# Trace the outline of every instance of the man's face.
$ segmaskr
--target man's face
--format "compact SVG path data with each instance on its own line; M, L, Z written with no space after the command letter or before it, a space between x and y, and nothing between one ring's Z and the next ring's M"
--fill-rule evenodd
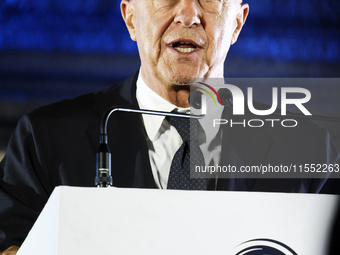
M122 9L123 16L129 30L131 38L137 42L142 65L142 74L155 76L157 80L164 85L181 84L188 84L191 78L216 77L222 77L224 62L228 51L231 44L235 42L247 15L248 11L248 5L241 6L240 0L132 0L128 2L123 0Z

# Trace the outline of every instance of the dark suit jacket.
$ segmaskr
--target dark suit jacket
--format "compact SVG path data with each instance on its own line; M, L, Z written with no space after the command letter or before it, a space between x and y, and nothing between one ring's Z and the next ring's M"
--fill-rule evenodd
M85 95L71 100L67 100L37 109L23 116L10 140L6 156L0 165L0 250L4 249L13 244L20 245L23 241L49 197L54 188L59 185L85 186L93 187L95 175L95 157L99 143L99 131L101 118L105 111L113 105L138 108L135 93L137 74L118 85L101 92ZM310 132L318 135L313 138L310 134L304 135L304 141L309 144L310 150L301 152L301 146L285 147L287 143L278 134L283 130L233 129L226 128L224 139L228 146L222 149L222 161L236 165L245 164L254 164L260 162L275 162L276 158L275 153L281 152L293 155L295 159L301 158L305 163L312 158L319 157L331 159L335 156L328 139L320 128L316 127ZM139 114L114 113L108 123L109 143L112 156L112 173L114 186L121 187L150 188L156 188L152 174L148 156L145 131ZM302 192L324 192L328 193L337 192L324 180L288 180L248 179L222 179L217 182L217 186L210 184L211 189L228 190L261 191ZM291 132L291 141L301 136L301 131Z

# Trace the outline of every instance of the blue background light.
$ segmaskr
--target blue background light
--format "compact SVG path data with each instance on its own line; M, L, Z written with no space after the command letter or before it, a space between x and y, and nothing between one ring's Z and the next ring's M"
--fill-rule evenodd
M66 51L80 53L86 53L90 52L99 53L137 55L136 44L130 40L120 14L119 0L43 0L6 0L0 2L0 50L15 50ZM333 0L293 0L277 1L263 0L259 1L249 0L250 7L250 15L239 42L229 54L248 58L277 59L284 61L320 61L339 62L340 54L339 50L340 2Z

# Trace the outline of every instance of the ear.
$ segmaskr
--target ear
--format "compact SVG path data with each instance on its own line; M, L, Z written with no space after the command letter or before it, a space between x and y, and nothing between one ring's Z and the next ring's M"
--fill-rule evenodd
M240 9L237 15L236 20L237 24L232 37L231 44L231 45L235 43L237 40L243 26L244 25L249 12L249 5L247 4L242 4Z
M121 13L126 25L129 32L130 36L132 40L136 41L135 24L135 10L133 5L132 0L122 0L121 3Z

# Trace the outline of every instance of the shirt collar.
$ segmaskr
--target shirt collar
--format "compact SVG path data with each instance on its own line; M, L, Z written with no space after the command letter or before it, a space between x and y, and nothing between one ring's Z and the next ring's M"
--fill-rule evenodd
M187 112L191 108L181 108L174 105L169 102L152 90L144 81L140 71L138 77L136 84L137 88L136 93L137 101L139 105L140 109L153 110L168 112L170 112L176 109L180 112ZM160 135L160 129L165 118L164 116L156 116L143 114L142 116L147 134L150 140L154 141L158 139Z

